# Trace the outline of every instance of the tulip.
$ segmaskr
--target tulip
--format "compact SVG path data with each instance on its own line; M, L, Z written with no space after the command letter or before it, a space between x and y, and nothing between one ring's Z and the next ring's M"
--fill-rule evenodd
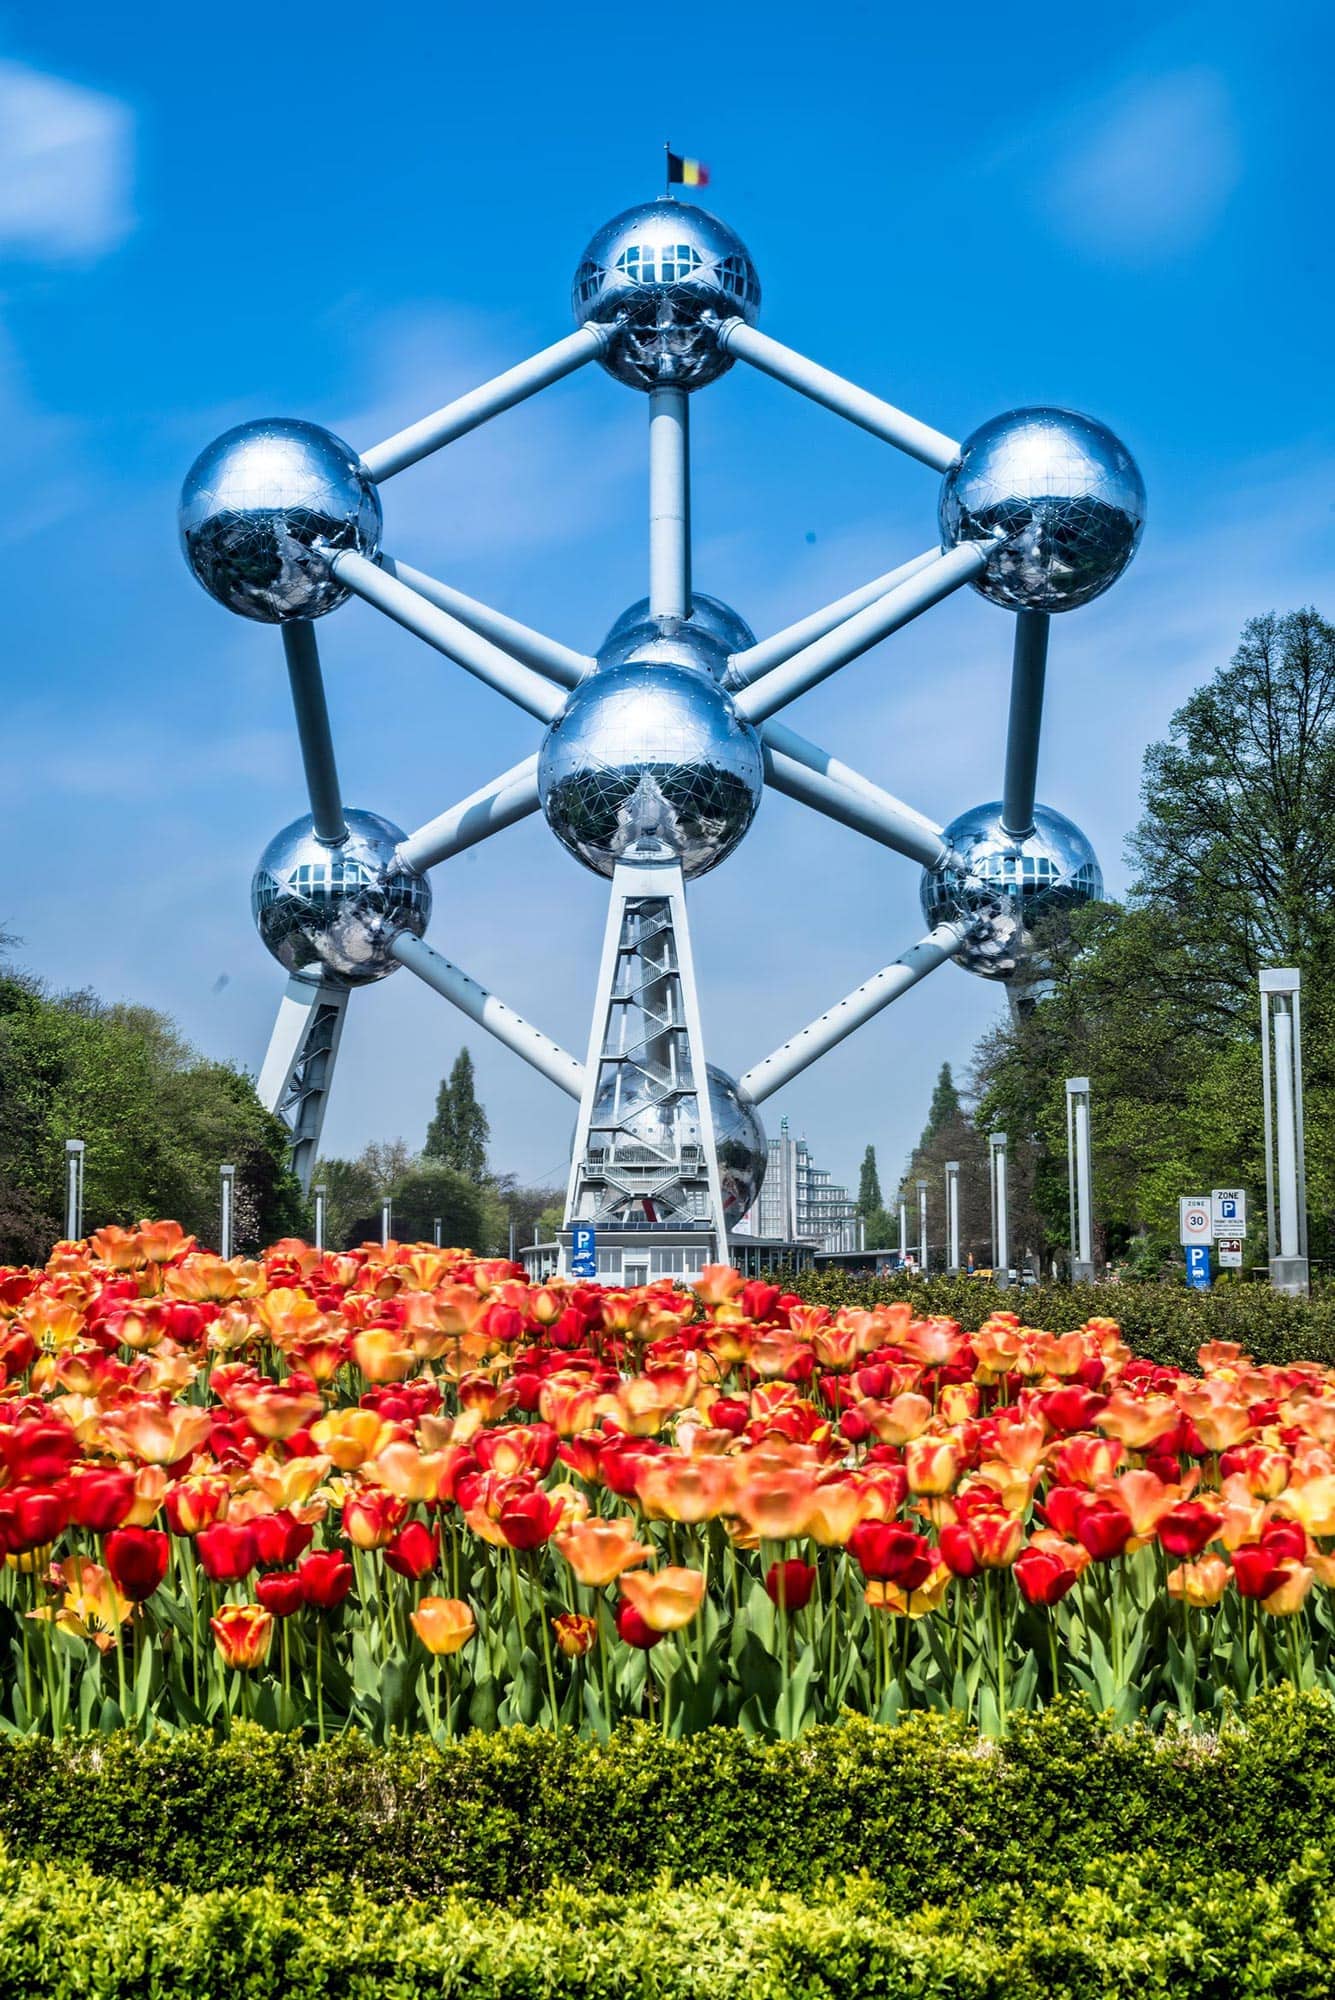
M1266 1598L1282 1581L1285 1571L1285 1558L1260 1543L1243 1543L1232 1550L1233 1579L1242 1598L1258 1600Z
M314 1528L310 1523L300 1520L288 1509L280 1509L271 1513L255 1514L248 1523L254 1533L257 1562L268 1566L289 1567L309 1548L314 1538Z
M223 1521L201 1531L196 1539L196 1550L200 1564L210 1581L225 1585L241 1580L257 1565L258 1555L254 1530L249 1524Z
M354 1575L351 1563L339 1550L311 1551L296 1566L305 1603L312 1608L324 1611L336 1610L346 1599L353 1587Z
M1280 1580L1262 1600L1262 1610L1273 1616L1293 1616L1302 1608L1314 1580L1314 1570L1297 1560L1285 1559L1282 1563Z
M539 1488L511 1495L503 1502L499 1518L499 1526L505 1541L514 1549L530 1550L544 1544L561 1525L561 1507Z
M9 1552L19 1554L50 1544L60 1535L70 1518L70 1504L65 1490L19 1487L0 1493L0 1528Z
M214 1413L209 1410L181 1404L172 1404L165 1408L155 1404L140 1403L108 1415L103 1422L103 1430L130 1454L151 1465L172 1466L192 1455L206 1440L214 1423Z
M942 1561L930 1567L921 1581L911 1588L885 1581L871 1581L864 1588L864 1600L870 1608L886 1611L895 1616L915 1619L933 1613L941 1607L953 1579L951 1569Z
M418 1583L434 1570L439 1559L439 1543L436 1531L417 1521L409 1521L385 1546L385 1563L396 1573Z
M89 1532L104 1534L124 1524L129 1517L135 1498L135 1477L129 1470L85 1468L71 1473L67 1487L72 1521Z
M809 1533L815 1498L815 1481L813 1473L795 1470L753 1473L738 1483L734 1505L736 1513L753 1535L761 1539L778 1541L803 1538Z
M434 1656L451 1655L459 1651L474 1634L476 1627L474 1615L468 1604L459 1600L428 1596L423 1598L411 1617L412 1624L422 1642Z
M811 1598L817 1578L816 1568L798 1558L771 1563L765 1578L765 1590L774 1604L790 1613L805 1609Z
M268 1655L275 1620L268 1610L252 1604L229 1604L221 1607L218 1613L209 1620L218 1650L225 1665L243 1671L252 1671L264 1665Z
M51 1485L60 1480L80 1454L79 1438L68 1424L40 1419L19 1424L6 1433L0 1430L0 1453L9 1469L11 1480L17 1484Z
M164 1494L164 1506L172 1532L180 1536L193 1536L226 1516L232 1488L227 1479L218 1474L201 1474L173 1483Z
M1023 1539L1023 1521L1019 1516L999 1507L970 1509L963 1524L978 1566L983 1569L997 1569L1007 1567L1015 1560Z
M941 1495L951 1491L959 1475L963 1454L960 1439L920 1436L908 1440L904 1453L904 1465L909 1492L922 1495Z
M572 1659L586 1656L596 1643L598 1634L597 1620L592 1617L575 1613L564 1613L552 1618L551 1625L558 1647L564 1656Z
M705 1577L701 1572L680 1567L667 1567L657 1572L628 1572L621 1579L621 1592L653 1630L664 1633L681 1629L695 1617L703 1600L705 1589Z
M720 1458L682 1459L672 1454L645 1461L638 1482L638 1496L648 1518L692 1524L715 1518L730 1510L738 1475L735 1460Z
M395 1439L397 1434L394 1426L386 1421L379 1412L371 1409L353 1408L328 1413L310 1426L311 1437L321 1453L328 1457L336 1468L344 1472L356 1470Z
M944 1524L939 1531L939 1550L941 1559L954 1575L967 1579L978 1574L979 1564L967 1528L963 1522L953 1521Z
M107 1535L104 1547L107 1568L120 1594L132 1603L142 1602L154 1594L164 1580L168 1564L169 1546L167 1535L160 1531L139 1527L122 1527Z
M1174 1557L1196 1559L1218 1532L1220 1521L1219 1510L1206 1500L1188 1500L1173 1507L1161 1517L1157 1530L1158 1538L1166 1553Z
M257 1577L255 1588L256 1597L266 1611L279 1618L286 1618L295 1614L304 1604L302 1580L297 1571L279 1571Z
M619 1636L632 1647L646 1651L658 1644L664 1634L650 1626L633 1604L623 1600L616 1608L615 1619Z
M865 1520L850 1537L847 1546L869 1580L893 1583L908 1591L920 1588L934 1567L935 1554L924 1537L903 1525Z
M1031 1545L1020 1552L1013 1565L1013 1576L1027 1603L1051 1608L1074 1586L1080 1572L1075 1564L1065 1559L1054 1549Z
M629 1517L592 1518L557 1536L553 1544L581 1584L591 1587L606 1587L628 1570L648 1561L655 1553L652 1547L637 1541L637 1523Z
M351 1495L345 1502L342 1519L343 1531L354 1546L364 1551L382 1548L392 1540L407 1515L407 1502L383 1488L367 1488Z
M1210 1608L1219 1603L1227 1588L1230 1574L1228 1564L1220 1556L1210 1556L1196 1562L1181 1564L1168 1573L1167 1584L1170 1595L1182 1600L1194 1608Z
M1125 1510L1108 1500L1094 1500L1083 1509L1076 1530L1078 1538L1096 1561L1108 1561L1121 1554L1132 1535L1132 1523Z

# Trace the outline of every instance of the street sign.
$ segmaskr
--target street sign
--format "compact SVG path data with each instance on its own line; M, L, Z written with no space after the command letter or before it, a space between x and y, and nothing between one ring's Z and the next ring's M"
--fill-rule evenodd
M1213 1238L1212 1206L1210 1198L1203 1195L1180 1197L1180 1242L1183 1247L1199 1244L1209 1245Z
M1246 1229L1246 1194L1244 1189L1214 1189L1211 1198L1213 1232L1216 1239L1242 1236Z
M1211 1286L1210 1251L1208 1243L1193 1243L1187 1245L1185 1250L1187 1283L1190 1288L1207 1289Z
M1216 1240L1215 1246L1218 1263L1221 1269L1241 1269L1243 1265L1243 1238L1221 1238Z
M571 1268L573 1276L584 1278L595 1278L597 1274L596 1235L594 1225L575 1221L572 1225Z

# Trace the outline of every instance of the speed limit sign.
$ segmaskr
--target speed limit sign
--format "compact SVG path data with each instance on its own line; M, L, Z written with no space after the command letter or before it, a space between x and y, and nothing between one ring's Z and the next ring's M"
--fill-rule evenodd
M1199 1244L1210 1244L1213 1239L1213 1219L1210 1195L1180 1197L1180 1242L1183 1247Z

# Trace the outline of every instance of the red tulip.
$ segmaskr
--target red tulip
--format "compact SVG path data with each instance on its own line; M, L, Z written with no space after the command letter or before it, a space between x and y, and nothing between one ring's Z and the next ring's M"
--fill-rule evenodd
M561 1507L540 1490L535 1489L509 1497L503 1505L499 1520L500 1529L511 1547L521 1550L529 1550L546 1542L561 1521Z
M9 1468L12 1482L49 1485L62 1478L80 1454L80 1443L72 1428L66 1423L38 1419L20 1423L6 1433L0 1433L0 1452Z
M200 1532L196 1538L196 1547L200 1563L210 1581L226 1585L244 1578L256 1566L257 1554L255 1533L251 1524L222 1521Z
M1079 1573L1077 1567L1052 1551L1031 1546L1024 1549L1016 1559L1013 1570L1016 1582L1027 1602L1048 1607L1055 1605L1073 1586Z
M10 1553L22 1554L54 1541L67 1524L71 1512L66 1490L32 1487L18 1487L0 1495L0 1530Z
M1233 1550L1231 1557L1235 1582L1240 1595L1245 1598L1260 1600L1268 1596L1284 1576L1283 1558L1277 1551L1258 1543L1245 1543Z
M391 1570L415 1582L420 1581L435 1569L439 1555L437 1532L418 1521L411 1521L404 1526L385 1547L385 1562Z
M968 1530L962 1522L949 1522L941 1528L939 1536L939 1550L941 1558L954 1575L968 1579L978 1574L979 1565Z
M1121 1554L1132 1534L1132 1522L1124 1509L1107 1500L1095 1500L1083 1508L1076 1530L1077 1536L1096 1561L1107 1561Z
M304 1602L302 1579L296 1571L279 1571L257 1577L255 1588L256 1597L264 1609L279 1618L289 1617L299 1610Z
M141 1527L121 1527L107 1536L104 1546L107 1567L117 1588L123 1596L133 1602L143 1602L158 1589L166 1574L169 1552L168 1536L162 1531Z
M623 1641L636 1648L647 1651L657 1644L664 1635L649 1626L638 1610L626 1600L617 1605L615 1615L618 1632Z
M869 1579L894 1583L906 1591L916 1590L931 1573L935 1565L935 1553L924 1537L902 1525L871 1520L859 1523L850 1536L847 1546Z
M70 1498L71 1518L77 1526L94 1533L106 1533L120 1526L131 1512L135 1498L135 1478L130 1471L117 1468L100 1469L86 1468L71 1473L67 1489Z
M1158 1525L1157 1534L1162 1546L1169 1555L1194 1561L1218 1531L1220 1522L1218 1511L1208 1501L1188 1500L1176 1506L1163 1516Z
M815 1567L799 1559L772 1562L765 1579L765 1588L772 1601L789 1612L801 1611L808 1605L813 1592L817 1574Z
M264 1565L288 1567L309 1548L314 1538L314 1527L297 1519L289 1509L282 1509L273 1513L255 1516L248 1524L253 1532L258 1562Z
M1287 1558L1300 1563L1305 1561L1307 1553L1307 1533L1299 1521L1285 1518L1274 1518L1263 1527L1260 1539L1262 1546L1274 1556L1281 1559Z
M317 1610L334 1610L344 1602L353 1587L354 1575L351 1563L340 1551L326 1550L308 1553L298 1565L297 1571L305 1603Z

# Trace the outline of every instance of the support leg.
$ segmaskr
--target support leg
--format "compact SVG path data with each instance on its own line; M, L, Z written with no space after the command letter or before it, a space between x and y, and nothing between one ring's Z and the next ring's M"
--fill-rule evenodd
M308 1190L321 1134L350 988L328 982L316 983L292 977L284 994L256 1089L265 1107L281 1116L290 1130L290 1163L304 1190Z

